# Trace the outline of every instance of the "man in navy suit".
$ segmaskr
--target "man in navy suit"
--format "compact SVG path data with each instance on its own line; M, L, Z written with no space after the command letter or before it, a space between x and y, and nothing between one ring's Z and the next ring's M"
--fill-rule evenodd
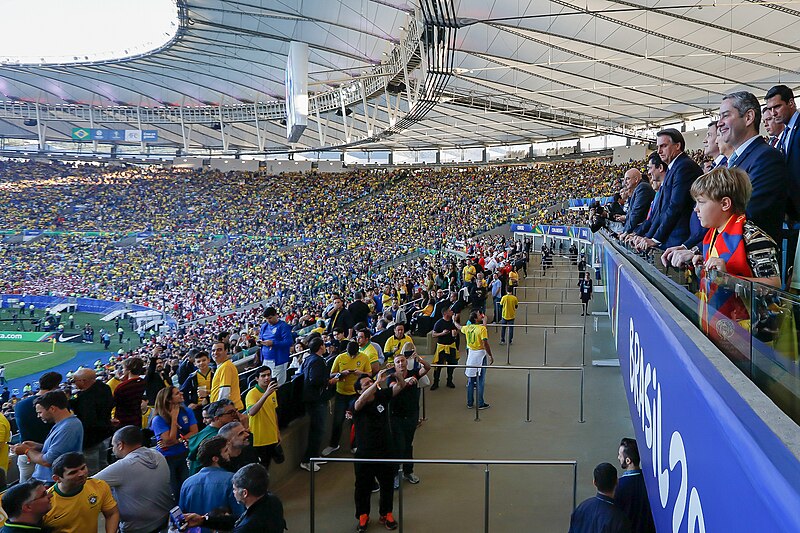
M786 202L783 195L787 185L787 175L786 166L779 151L769 146L759 134L759 127L761 123L761 111L759 103L755 96L748 92L736 92L725 96L720 107L720 117L717 128L721 139L735 148L728 161L728 167L737 167L748 173L752 186L752 194L746 208L747 218L767 233L774 240L779 243ZM662 257L662 261L666 266L667 260L677 267L686 261L700 249L706 229L694 234L681 245L668 249Z
M764 106L762 109L762 117L764 128L767 134L766 141L771 147L779 149L779 143L783 132L786 126L781 122L777 121L768 107Z
M800 114L796 107L792 90L783 84L771 88L766 94L766 109L772 113L775 122L782 123L785 127L778 142L778 146L784 155L788 169L788 190L786 212L790 222L800 221L800 135L798 131L800 124ZM800 263L800 235L793 256L790 244L788 251L790 257L794 257L794 271L790 286L795 289L800 289L800 274L798 267ZM790 265L784 265L787 270Z
M657 217L658 213L656 209L658 204L660 188L664 181L667 171L667 166L661 159L657 152L652 152L648 158L647 165L647 172L650 179L650 184L654 192L653 198L647 209L644 221L630 231L620 235L620 239L624 242L634 245L639 236L646 234L649 229L651 224Z
M799 113L796 107L792 90L783 84L771 88L766 94L766 109L772 114L775 121L783 124L785 128L778 143L778 147L785 157L789 173L789 185L788 194L789 204L787 208L791 220L800 220L800 136L797 131L800 124Z
M676 129L668 128L657 133L657 146L658 154L668 167L667 175L659 193L654 210L657 214L645 235L635 241L636 247L642 250L657 247L664 249L684 242L689 236L689 222L694 203L690 194L691 184L703 173L701 169L684 151L685 141L681 133Z
M629 198L627 212L624 219L623 233L629 233L646 219L647 214L654 197L655 193L648 181L644 179L641 173L638 169L632 168L627 171L624 176L626 186Z

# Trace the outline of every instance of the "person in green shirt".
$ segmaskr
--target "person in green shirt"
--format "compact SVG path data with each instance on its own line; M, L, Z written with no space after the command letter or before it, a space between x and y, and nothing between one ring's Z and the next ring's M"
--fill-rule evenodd
M202 466L197 459L197 455L200 445L205 441L217 435L221 427L230 422L236 421L240 421L239 414L231 400L223 399L209 405L206 410L211 420L205 428L188 439L188 454L190 473L192 475L198 472Z

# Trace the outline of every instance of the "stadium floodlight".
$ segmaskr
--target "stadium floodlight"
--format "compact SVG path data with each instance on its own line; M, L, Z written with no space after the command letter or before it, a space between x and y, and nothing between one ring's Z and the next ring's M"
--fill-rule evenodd
M72 0L65 2L54 0L27 0L23 2L4 2L4 12L0 22L0 47L3 51L0 61L0 65L35 66L102 63L124 60L143 56L165 48L176 39L181 26L181 9L176 0L138 0L134 2L98 2L94 0ZM29 19L35 13L36 38L31 39Z

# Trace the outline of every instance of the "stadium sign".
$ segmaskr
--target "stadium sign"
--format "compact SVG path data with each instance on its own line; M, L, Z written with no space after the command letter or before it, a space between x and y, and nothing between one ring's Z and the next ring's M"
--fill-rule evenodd
M32 342L44 342L48 340L51 334L46 332L22 332L0 331L0 341Z
M712 361L695 335L689 335L684 319L676 319L662 296L650 292L642 275L622 261L618 253L607 245L603 248L606 291L623 381L641 457L641 466L657 531L689 532L799 532L800 525L800 462L717 368L721 361Z
M132 142L154 142L158 140L158 130L133 130L111 129L89 128L73 128L71 136L73 140L82 141L100 141L115 142L119 141Z

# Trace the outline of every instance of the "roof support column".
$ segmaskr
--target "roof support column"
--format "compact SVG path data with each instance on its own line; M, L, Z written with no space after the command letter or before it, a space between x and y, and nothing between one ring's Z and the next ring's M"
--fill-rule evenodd
M46 148L46 124L42 123L39 105L37 101L36 106L36 116L38 139L39 147L39 151L43 152Z
M181 130L181 135L183 147L183 155L188 155L188 140L186 132L186 126L184 116L184 107L185 106L181 105L179 114L179 118Z
M139 131L140 147L140 153L144 154L146 150L145 149L145 144L143 138L142 130L141 113L141 109L138 105L136 109L137 113L137 126Z
M94 105L90 105L92 106L89 106L89 117L90 129L94 129L95 125L94 124L94 120L93 116L94 114ZM93 148L92 149L93 153L97 153L98 149L98 142L96 139L92 141L92 143Z
M228 148L228 143L224 131L224 127L222 111L222 104L220 103L218 108L219 112L219 122L222 145L223 151L227 152Z

